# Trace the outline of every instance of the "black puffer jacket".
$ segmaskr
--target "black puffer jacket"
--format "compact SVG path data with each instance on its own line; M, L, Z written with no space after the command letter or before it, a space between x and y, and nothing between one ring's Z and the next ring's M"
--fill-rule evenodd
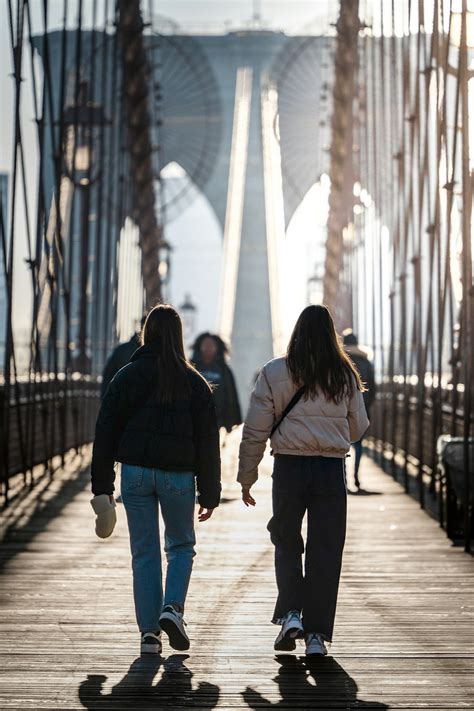
M242 423L242 419L240 405L236 385L232 371L223 359L216 359L212 364L204 364L196 353L191 360L197 369L213 387L213 393L217 417L218 427L224 427L229 433L233 427Z
M156 381L158 376L155 351L148 346L142 346L133 355L130 363L120 370L110 383L102 403L97 421L91 469L92 487L93 494L112 493L115 476L114 461L152 468L158 468L174 472L185 471L195 471L200 504L207 508L215 508L219 503L221 487L220 482L220 462L219 439L214 402L209 387L199 375L189 369L190 398L167 405L160 405L154 395Z
M373 366L368 358L367 353L357 346L346 346L345 350L355 365L359 372L362 380L366 387L366 391L363 393L365 406L368 414L376 396L376 386Z

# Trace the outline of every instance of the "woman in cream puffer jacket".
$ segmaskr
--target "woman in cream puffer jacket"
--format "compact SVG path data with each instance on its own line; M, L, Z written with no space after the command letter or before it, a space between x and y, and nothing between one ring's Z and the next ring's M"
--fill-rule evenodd
M278 593L273 622L282 626L274 645L276 651L293 651L297 637L305 637L307 655L327 654L326 643L332 639L346 525L346 497L345 462L351 443L359 440L369 425L363 398L364 386L354 365L342 349L327 307L311 305L302 312L293 331L286 357L273 359L264 366L254 387L240 445L238 480L241 484L243 501L248 507L256 504L249 490L258 479L258 468L269 437L275 458L272 495L273 515L268 527L275 550L275 568ZM302 522L306 513L308 520L306 545L301 534ZM297 392L300 399L292 400Z
M286 417L271 439L272 454L333 457L344 458L350 450L351 443L359 440L367 429L369 424L362 392L356 388L356 382L354 377L352 397L347 396L337 403L320 396L306 400L302 398ZM239 457L239 469L238 480L244 489L249 489L257 481L259 464L266 448L266 443L274 422L278 420L298 388L292 380L287 365L286 356L270 360L263 368L256 382L245 422Z

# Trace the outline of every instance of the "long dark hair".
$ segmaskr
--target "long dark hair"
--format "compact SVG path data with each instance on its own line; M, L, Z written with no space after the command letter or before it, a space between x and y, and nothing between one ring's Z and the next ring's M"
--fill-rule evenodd
M168 404L174 401L189 397L190 391L190 386L188 378L188 371L193 371L198 377L202 377L187 359L185 354L183 338L183 331L181 319L178 313L171 305L161 304L152 308L147 315L141 332L140 339L141 344L152 347L156 354L158 369L158 376L156 390L156 394L159 401L164 404Z
M336 332L333 320L329 311L325 306L317 305L312 305L305 308L300 315L295 326L289 343L286 357L288 370L293 381L298 387L306 386L305 398L314 397L317 393L321 393L336 403L340 402L345 395L352 396L354 389L354 384L362 393L365 389L358 372L350 359L343 350Z

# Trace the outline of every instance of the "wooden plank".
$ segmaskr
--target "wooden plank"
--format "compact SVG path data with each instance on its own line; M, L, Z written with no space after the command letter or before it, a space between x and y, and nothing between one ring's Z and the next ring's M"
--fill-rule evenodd
M275 595L272 549L265 526L270 515L270 457L266 457L256 490L257 509L244 508L235 480L238 433L234 433L223 450L225 502L208 523L197 524L198 550L186 612L192 644L189 654L178 655L165 644L163 658L139 658L139 640L134 621L128 536L123 508L118 508L118 526L112 538L102 542L94 537L87 471L78 476L66 471L45 495L29 520L26 500L15 528L0 547L1 586L0 591L0 708L5 709L151 709L265 708L308 709L389 708L398 709L474 709L473 674L474 568L472 558L450 545L443 532L402 489L366 458L363 463L362 481L370 494L349 496L349 523L332 656L308 664L301 645L293 655L275 655L272 647L277 628L270 624Z

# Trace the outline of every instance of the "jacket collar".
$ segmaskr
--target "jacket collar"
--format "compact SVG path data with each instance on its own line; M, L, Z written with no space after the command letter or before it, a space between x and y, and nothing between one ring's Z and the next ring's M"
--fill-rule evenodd
M157 354L157 349L150 345L143 345L138 347L131 357L130 362L136 361L141 358L156 358Z
M346 351L349 355L358 356L364 358L368 358L368 353L362 349L358 346L353 345L349 345L344 347Z

